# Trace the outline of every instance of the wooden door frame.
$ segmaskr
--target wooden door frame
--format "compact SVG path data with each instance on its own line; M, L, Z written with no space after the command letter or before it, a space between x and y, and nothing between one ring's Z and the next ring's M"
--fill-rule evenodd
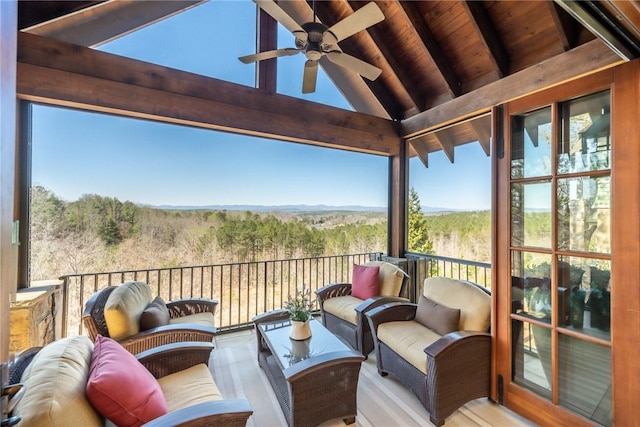
M511 313L510 228L510 116L548 105L555 101L565 100L607 89L611 90L612 143L611 198L611 277L613 285L611 304L612 406L614 425L632 425L637 423L636 403L640 390L638 382L627 379L640 377L640 363L636 360L637 344L640 340L640 209L640 124L638 118L640 111L640 59L560 85L505 104L503 114L504 156L495 159L495 256L494 260L495 310L495 356L494 397L506 406L541 425L593 425L589 421L558 406L530 391L511 382Z

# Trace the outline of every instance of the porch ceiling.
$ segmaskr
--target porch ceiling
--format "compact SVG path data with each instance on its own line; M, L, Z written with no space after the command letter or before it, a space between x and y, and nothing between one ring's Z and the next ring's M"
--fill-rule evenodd
M640 7L637 2L610 0L601 2L533 1L376 1L385 16L384 21L340 42L341 50L383 69L381 75L374 83L336 67L324 69L358 112L399 122L398 136L413 138L409 154L426 158L429 152L444 150L453 162L453 148L478 139L488 154L489 147L486 120L468 121L458 129L445 129L423 136L426 132L436 130L460 120L482 115L490 111L491 107L546 87L584 75L640 55ZM95 45L201 3L197 1L50 1L19 1L19 28L33 33L86 46ZM335 0L314 2L317 18L329 27L365 5L366 1ZM278 3L292 18L301 23L311 20L313 1L297 0ZM272 90L273 82L260 81L261 89ZM264 61L267 76L270 61Z

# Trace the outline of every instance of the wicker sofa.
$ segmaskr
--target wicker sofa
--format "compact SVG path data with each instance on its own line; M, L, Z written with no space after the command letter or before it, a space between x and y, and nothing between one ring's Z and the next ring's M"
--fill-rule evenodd
M21 418L20 425L45 427L54 426L84 426L88 427L109 425L182 426L244 426L253 412L245 399L223 399L207 367L213 343L178 343L159 347L134 356L113 340L99 336L95 344L86 336L75 336L56 341L42 348L27 351L15 361L11 370L11 378L24 384L24 394L14 397L12 416ZM156 401L165 407L156 409ZM104 415L111 414L108 421Z
M405 303L393 303L378 307L366 313L374 338L377 368L380 375L391 374L411 390L430 413L430 420L437 426L442 425L446 417L468 401L482 397L488 397L490 393L491 349L490 321L491 317L491 297L489 291L474 283L442 277L425 278L423 292L417 304Z
M395 302L408 301L408 290L409 276L398 267L390 263L382 261L371 261L362 265L366 267L378 267L378 295L365 299L358 298L352 294L352 283L339 283L329 284L316 291L317 299L322 316L323 325L333 333L343 338L354 350L358 351L366 358L374 348L373 340L367 319L364 313L371 309L389 302Z
M129 281L117 286L110 286L95 293L86 303L82 318L88 336L93 340L99 335L113 338L129 351L135 354L157 346L184 341L212 342L216 332L214 315L219 301L210 299L199 298L175 300L166 303L159 297L154 298L151 288L147 283L136 281Z

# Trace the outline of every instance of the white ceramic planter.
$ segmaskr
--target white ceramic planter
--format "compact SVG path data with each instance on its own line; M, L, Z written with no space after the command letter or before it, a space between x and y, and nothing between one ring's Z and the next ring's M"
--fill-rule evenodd
M294 340L305 340L311 337L311 331L309 321L302 322L300 321L291 321L291 325L292 325L290 334L290 338Z

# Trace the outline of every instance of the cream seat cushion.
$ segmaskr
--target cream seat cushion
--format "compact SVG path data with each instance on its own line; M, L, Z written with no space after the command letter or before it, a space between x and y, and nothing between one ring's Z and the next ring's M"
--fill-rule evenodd
M104 425L103 419L94 409L86 397L85 390L89 372L90 360L93 349L93 344L87 336L75 336L62 339L49 344L40 351L25 370L21 380L25 385L25 394L15 407L14 414L23 418L19 425L26 426L51 427L85 426L90 427Z
M423 292L424 296L442 305L452 308L460 310L459 330L485 332L489 329L491 320L491 297L481 289L471 283L459 280L442 277L425 278Z
M104 313L105 320L110 337L115 340L120 340L139 333L140 332L139 323L141 314L144 310L151 302L153 298L150 286L143 282L130 281L122 284L112 291L105 304Z
M427 358L424 349L431 344L439 339L441 336L433 331L415 321L398 321L383 323L378 326L377 335L378 339L383 342L390 348L408 362L424 373L427 374Z
M364 264L366 266L379 266L379 295L386 296L392 296L396 297L399 296L404 278L403 272L396 266L390 263L382 261L371 261Z
M199 364L182 371L159 378L158 380L166 401L169 412L201 403L223 399L221 394L211 375L208 367L204 364Z
M214 315L210 312L204 312L169 319L169 324L195 324L203 326L208 326L210 327L215 325L215 320Z
M352 324L357 324L357 318L355 308L364 301L350 295L342 296L330 298L324 301L323 306L324 311L329 313Z

